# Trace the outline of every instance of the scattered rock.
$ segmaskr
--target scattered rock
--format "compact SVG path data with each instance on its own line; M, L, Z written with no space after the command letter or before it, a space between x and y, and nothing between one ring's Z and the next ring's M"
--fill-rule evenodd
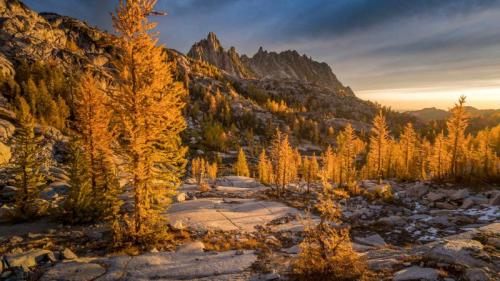
M25 240L22 237L18 236L12 236L9 240L9 241L11 244L15 244L23 242Z
M427 186L421 183L418 183L414 185L406 190L406 194L410 197L415 198L421 198L426 194L428 193L429 189Z
M370 246L379 247L383 247L387 245L383 238L379 235L377 234L375 234L364 238L360 238L354 237L354 241L358 243Z
M426 256L430 259L451 264L456 264L475 267L481 267L486 265L486 262L475 257L479 253L481 253L483 249L483 245L478 241L470 239L458 239L456 240L445 241L435 246L428 252Z
M177 251L175 252L180 253L199 253L204 251L205 247L204 243L200 241L196 241L192 242L186 243L178 247Z
M179 193L175 196L174 200L176 201L174 202L181 202L185 201L187 197L186 193L182 192L180 193Z
M9 162L11 158L11 152L10 147L6 145L2 142L0 140L0 166Z
M474 200L470 199L471 198L466 198L463 202L461 208L466 209L472 208L475 204Z
M500 192L498 193L496 193L496 195L490 199L489 204L495 206L500 206Z
M441 193L433 192L431 192L427 194L427 200L432 201L432 202L441 200L445 198L446 196L445 194Z
M449 196L450 200L454 201L461 200L469 196L469 192L468 189L461 189L453 193Z
M17 254L6 255L5 259L9 267L22 267L24 266L29 268L37 265L45 260L56 261L54 254L50 250L35 249L30 251Z
M396 272L393 281L401 281L420 280L424 280L429 281L438 280L439 275L437 270L432 268L425 268L417 266L413 266Z
M489 276L483 269L477 268L467 268L465 272L465 276L466 280L471 281L487 281L491 280Z
M406 224L406 220L403 218L399 216L393 215L394 216L384 217L378 220L379 223L390 226L402 226Z
M93 280L102 275L107 271L101 266L97 264L93 263L71 262L63 262L65 263L60 263L50 269L42 276L41 281L51 281L55 280L62 281L84 281Z
M299 254L300 252L300 247L299 245L295 245L291 247L283 250L285 253L292 254Z
M63 252L62 253L62 257L67 260L73 260L78 258L79 257L68 248L65 248Z
M453 205L447 202L436 202L435 205L436 208L443 209L452 210L456 209L456 206Z
M4 204L4 205L0 207L0 223L10 222L13 218L15 215L15 208L7 205L8 204Z

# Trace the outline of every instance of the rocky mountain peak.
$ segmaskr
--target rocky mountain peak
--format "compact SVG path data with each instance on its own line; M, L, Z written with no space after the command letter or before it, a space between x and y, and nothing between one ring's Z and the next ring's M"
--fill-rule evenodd
M245 67L241 61L240 56L234 47L231 47L227 52L222 46L214 32L210 32L206 38L194 44L191 48L187 55L193 59L207 62L223 70L233 76L241 78L249 78L253 77L252 73Z
M252 58L244 57L242 59L246 66L259 76L263 78L276 79L291 79L314 84L331 89L345 88L338 80L328 64L317 62L304 54L302 55L295 50L288 50L278 53L273 51L269 52L260 47L257 52Z

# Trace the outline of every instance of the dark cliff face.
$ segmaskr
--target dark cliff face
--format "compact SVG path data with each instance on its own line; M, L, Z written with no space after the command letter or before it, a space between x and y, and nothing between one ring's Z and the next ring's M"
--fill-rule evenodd
M281 80L286 79L315 84L333 90L343 89L350 94L352 93L349 88L345 88L338 80L328 64L315 61L305 55L301 55L296 51L289 50L279 53L266 51L261 47L255 55L250 58L244 55L241 57L233 46L227 52L222 46L214 33L210 32L207 38L195 43L187 54L191 58L207 62L223 70L234 77L241 78L251 78Z
M195 43L190 50L187 55L193 59L207 62L223 70L233 76L240 78L252 78L253 76L251 72L242 63L239 55L233 46L227 52L222 46L214 33L210 32L207 38Z
M243 62L254 72L261 77L266 78L279 80L282 79L292 79L304 82L311 83L331 89L343 88L343 85L339 82L329 66L325 63L320 63L313 60L305 55L300 55L297 51L291 50L278 53L264 51L261 46L255 55L250 58L244 57Z

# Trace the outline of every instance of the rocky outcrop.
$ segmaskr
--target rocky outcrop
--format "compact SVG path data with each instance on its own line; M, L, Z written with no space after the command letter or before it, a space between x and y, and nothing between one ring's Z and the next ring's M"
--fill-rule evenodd
M274 52L269 52L260 47L258 51L254 56L250 58L243 56L242 61L254 72L260 77L274 80L289 79L316 84L331 89L344 88L344 87L338 80L328 64L315 61L305 55L300 55L296 50L288 50L280 53ZM352 91L348 88L345 88L345 91L352 95Z
M229 74L241 78L252 78L253 76L250 70L246 68L240 59L239 55L234 47L231 47L228 51L224 50L216 36L213 32L210 32L206 38L194 44L191 48L187 55L193 59L207 62L223 70Z

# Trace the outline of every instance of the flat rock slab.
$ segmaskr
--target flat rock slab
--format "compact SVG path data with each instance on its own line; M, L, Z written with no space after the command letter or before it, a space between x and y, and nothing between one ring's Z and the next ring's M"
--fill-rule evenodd
M243 188L253 188L264 187L263 185L258 182L254 179L249 177L235 176L227 176L217 179L217 180L216 184L220 186L230 187Z
M393 281L401 281L420 280L424 280L429 281L438 280L439 275L437 270L432 268L424 268L416 266L412 266L412 267L407 268L397 272L396 273L393 279Z
M225 252L183 253L169 252L149 253L136 256L120 256L108 258L100 258L91 260L87 262L72 262L60 263L48 270L42 277L42 281L54 280L65 281L81 281L94 280L98 281L133 280L215 280L248 280L250 275L249 268L258 259L253 251L245 251L241 252L233 251Z
M284 216L288 214L297 215L299 211L282 203L269 201L262 201L251 199L232 199L229 201L218 198L205 198L177 203L172 205L167 213L168 218L172 225L181 223L189 228L198 229L216 229L226 231L242 231L251 232L255 230L255 226L260 225L264 225L273 220Z
M68 262L66 263L60 263L55 266L49 270L42 276L41 281L51 281L55 280L66 281L84 281L93 280L98 277L106 273L105 268L100 265L95 263L73 262Z

